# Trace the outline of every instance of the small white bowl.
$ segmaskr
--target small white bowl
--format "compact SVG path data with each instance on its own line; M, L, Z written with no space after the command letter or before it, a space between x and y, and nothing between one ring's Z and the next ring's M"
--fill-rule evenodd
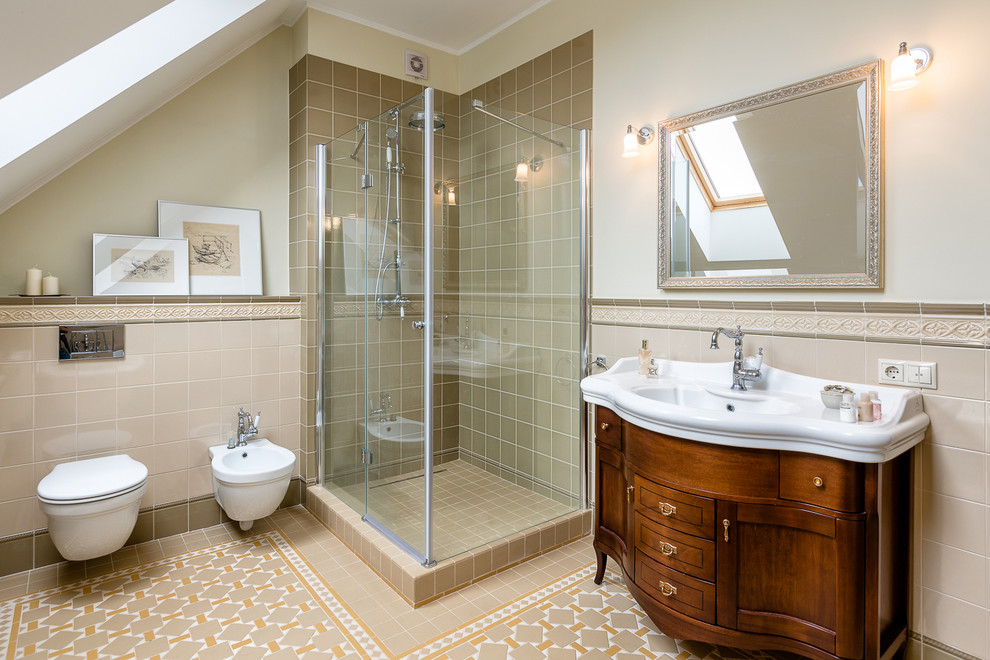
M820 392L821 399L823 403L827 408L838 409L842 400L843 393L836 391L826 391L824 390Z

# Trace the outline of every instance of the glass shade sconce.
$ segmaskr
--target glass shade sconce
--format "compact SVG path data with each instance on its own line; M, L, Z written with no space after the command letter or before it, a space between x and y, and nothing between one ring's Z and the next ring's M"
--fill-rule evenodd
M523 156L517 164L514 179L515 182L524 183L528 182L530 172L537 172L542 168L543 160L539 155L535 155L533 158L528 160Z
M638 131L634 131L632 125L628 125L626 134L623 139L623 147L622 158L630 158L639 156L639 147L648 145L653 141L655 132L651 127L647 126L642 127Z
M450 206L456 206L456 199L455 188L457 184L457 181L452 179L438 182L434 187L434 193L441 196L441 203L445 203Z
M908 49L906 42L900 42L898 55L891 63L891 77L887 89L891 91L899 91L909 89L918 84L917 75L925 71L931 64L933 57L930 50L922 47Z

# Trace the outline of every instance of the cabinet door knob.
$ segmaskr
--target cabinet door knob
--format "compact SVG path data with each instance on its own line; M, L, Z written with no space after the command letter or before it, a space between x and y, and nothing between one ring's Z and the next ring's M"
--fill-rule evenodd
M723 520L724 536L724 540L727 544L729 541L729 532L730 522L727 518Z
M607 431L610 427L609 423L605 422L601 422L600 425L600 430L603 431Z
M660 581L658 586L662 595L669 597L677 594L677 588L670 584L662 581Z
M665 556L669 556L673 555L677 553L677 547L665 542L660 542L660 550Z
M662 515L666 516L675 515L677 510L676 508L677 507L665 502L660 502L658 505L659 510Z
M813 479L813 485L818 488L822 488L824 485L824 481L821 477L817 476L816 475Z

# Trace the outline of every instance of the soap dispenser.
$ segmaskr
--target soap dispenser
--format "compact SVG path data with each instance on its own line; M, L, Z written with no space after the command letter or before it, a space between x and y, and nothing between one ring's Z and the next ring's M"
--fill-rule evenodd
M650 375L650 370L652 366L652 351L648 346L648 340L643 339L639 350L638 363L638 374L642 376L646 376Z

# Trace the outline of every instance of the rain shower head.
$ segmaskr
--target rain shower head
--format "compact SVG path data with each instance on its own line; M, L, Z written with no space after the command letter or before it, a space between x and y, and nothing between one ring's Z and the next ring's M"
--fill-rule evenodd
M424 130L425 124L425 112L421 111L418 111L411 114L408 124L413 128L420 131ZM444 129L445 125L445 120L442 114L435 112L433 116L433 125L434 131L439 131Z

